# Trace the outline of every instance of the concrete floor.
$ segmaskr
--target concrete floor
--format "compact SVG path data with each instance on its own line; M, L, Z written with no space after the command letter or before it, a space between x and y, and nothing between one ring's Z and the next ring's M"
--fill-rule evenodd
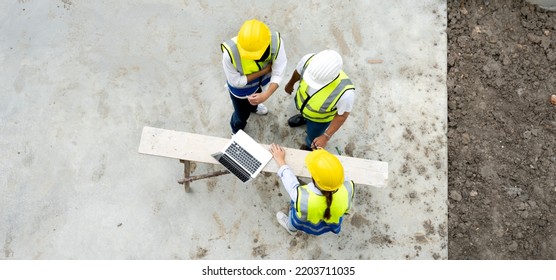
M1 2L0 7L0 59L2 66L0 81L0 259L440 259L447 259L447 179L446 6L445 0L412 1L408 0L382 1L367 0L321 4L316 1L228 1L216 4L206 1L140 0L136 1L21 0ZM288 199L275 176L261 176L246 186L228 175L192 183L193 193L187 193L176 182L182 175L182 165L176 160L139 154L137 150L142 128L146 126L224 137L230 134L228 121L233 108L225 91L219 43L236 35L244 19L259 18L283 36L289 65L282 86L266 103L271 112L268 116L252 116L245 131L262 143L276 142L294 149L302 143L304 130L287 128L286 119L295 113L293 99L282 90L297 62L304 54L330 48L342 53L346 72L354 81L358 94L354 111L339 133L328 143L330 150L357 157L389 162L390 182L386 188L360 187L357 191L355 211L347 219L339 235L329 234L317 237L305 235L290 237L275 220L276 211L288 209ZM219 170L217 166L197 164L194 174ZM370 64L370 59L381 59L384 63Z

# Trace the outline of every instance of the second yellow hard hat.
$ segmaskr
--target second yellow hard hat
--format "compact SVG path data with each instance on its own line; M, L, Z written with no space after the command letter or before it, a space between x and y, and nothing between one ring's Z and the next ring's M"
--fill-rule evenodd
M344 170L342 165L338 158L324 149L319 149L311 152L306 156L305 161L307 167L319 189L326 191L335 191L344 183Z

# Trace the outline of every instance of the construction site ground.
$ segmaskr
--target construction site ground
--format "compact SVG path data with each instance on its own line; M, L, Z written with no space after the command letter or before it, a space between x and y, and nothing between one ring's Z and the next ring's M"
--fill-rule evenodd
M179 0L97 1L66 0L56 1L20 0L0 3L0 59L2 66L0 80L0 260L132 259L275 260L301 259L403 260L448 258L447 35L447 1L375 0L345 2L289 1L227 1ZM236 35L243 21L257 17L282 35L289 63L281 86L266 103L271 112L265 116L252 115L245 131L262 144L276 143L298 149L306 135L303 128L288 128L287 119L296 113L292 97L284 92L284 86L302 55L331 48L343 56L344 70L354 82L357 92L356 103L348 120L326 146L333 153L389 163L389 183L385 188L358 186L352 214L346 217L340 234L290 236L276 221L275 212L288 210L289 198L275 174L263 174L247 185L228 175L192 182L190 194L177 181L183 177L183 167L178 160L140 154L138 149L142 128L146 126L229 138L232 107L226 88L220 43ZM195 164L193 174L203 174L223 169L218 165ZM524 128L518 135L537 138L539 130Z

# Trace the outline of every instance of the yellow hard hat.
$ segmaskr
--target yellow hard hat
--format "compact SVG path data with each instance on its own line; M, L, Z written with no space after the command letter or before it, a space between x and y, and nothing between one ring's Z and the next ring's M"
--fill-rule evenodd
M344 181L344 169L339 159L324 149L319 149L311 152L306 156L305 161L307 167L319 189L326 191L334 191L340 188Z
M237 38L238 48L240 54L242 58L254 60L260 59L269 45L271 40L271 33L268 27L262 22L255 19L250 19L252 20L245 21L241 27Z

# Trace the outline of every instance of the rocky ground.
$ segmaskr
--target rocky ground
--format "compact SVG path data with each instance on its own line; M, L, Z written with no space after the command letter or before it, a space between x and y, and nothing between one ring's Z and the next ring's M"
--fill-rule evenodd
M556 12L549 12L522 1L456 1L448 0L448 122L449 192L449 259L556 259L556 107L549 103L550 95L556 94Z

